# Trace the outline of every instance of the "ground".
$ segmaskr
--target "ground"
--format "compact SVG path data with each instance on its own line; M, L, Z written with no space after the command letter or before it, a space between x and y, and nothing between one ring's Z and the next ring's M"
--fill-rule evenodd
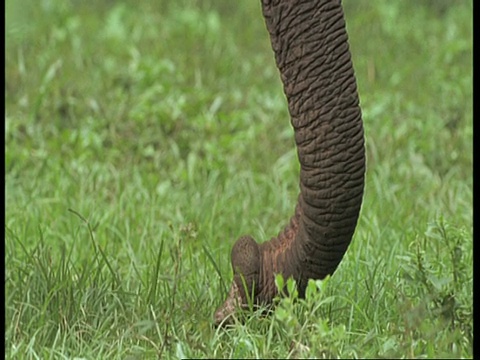
M232 276L229 260L230 248L238 237L247 233L262 242L279 233L293 213L298 190L298 164L285 101L258 1L183 0L109 2L23 1L6 0L5 165L5 334L6 358L91 358L271 357L473 357L472 178L473 124L472 107L472 1L417 1L413 2L343 1L364 121L367 153L366 191L356 234L340 266L331 278L309 284L307 300L295 300L294 284L283 279L291 290L270 316L253 315L229 329L213 328L213 310L223 301Z

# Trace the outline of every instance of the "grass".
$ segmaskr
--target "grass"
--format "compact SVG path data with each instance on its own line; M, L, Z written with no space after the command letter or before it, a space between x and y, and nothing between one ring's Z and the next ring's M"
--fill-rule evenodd
M263 242L280 231L292 214L298 191L298 164L286 105L258 1L225 2L216 0L140 1L82 3L52 0L19 2L6 0L5 233L5 358L80 359L303 357L408 357L473 357L472 107L472 1L420 1L414 2L344 1L352 54L357 77L365 127L368 159L364 202L356 234L342 264L330 279L310 283L306 300L297 299L293 284L284 278L290 289L271 316L254 315L226 330L212 327L212 313L223 300L231 279L229 252L236 238L246 233Z

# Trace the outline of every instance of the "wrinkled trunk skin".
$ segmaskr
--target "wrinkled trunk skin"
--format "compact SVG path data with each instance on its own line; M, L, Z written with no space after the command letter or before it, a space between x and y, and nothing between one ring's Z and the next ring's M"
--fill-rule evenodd
M281 273L284 278L293 277L296 281L300 296L304 296L308 279L321 279L334 272L342 258L353 236L360 210L364 188L365 156L362 121L354 73L350 56L341 0L262 0L263 13L282 80L294 131L300 165L300 193L294 215L289 224L277 237L259 245L249 236L240 238L232 249L233 284L226 301L215 313L216 324L228 322L229 315L238 307L246 307L248 295L253 293L255 304L270 304L277 291L274 281L275 274Z

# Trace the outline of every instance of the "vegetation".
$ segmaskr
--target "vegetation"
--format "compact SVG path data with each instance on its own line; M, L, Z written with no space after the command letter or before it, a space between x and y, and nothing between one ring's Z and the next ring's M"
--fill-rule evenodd
M142 359L146 358L351 357L473 357L472 245L472 131L472 1L343 1L364 118L368 159L364 202L355 237L341 265L331 278L310 283L306 300L297 299L293 283L285 278L289 289L270 317L255 313L227 330L212 327L212 313L224 300L231 278L229 255L233 242L245 233L263 242L279 232L292 214L298 191L298 164L287 108L258 1L184 0L97 2L6 0L5 233L5 358L46 359Z

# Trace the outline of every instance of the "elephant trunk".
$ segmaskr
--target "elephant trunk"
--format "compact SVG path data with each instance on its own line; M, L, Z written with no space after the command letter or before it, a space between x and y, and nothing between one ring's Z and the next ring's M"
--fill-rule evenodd
M287 227L276 237L265 243L258 245L249 237L240 238L232 251L232 264L234 271L234 284L225 304L217 310L215 317L218 324L236 307L232 302L241 299L240 307L246 303L247 291L253 292L257 303L270 304L276 293L274 275L280 273L286 278L292 277L296 280L300 296L304 295L308 279L321 279L334 272L346 251L354 232L361 207L364 186L365 158L363 129L355 78L350 56L341 0L262 0L263 12L283 84L295 137L300 165L300 193L294 216Z

